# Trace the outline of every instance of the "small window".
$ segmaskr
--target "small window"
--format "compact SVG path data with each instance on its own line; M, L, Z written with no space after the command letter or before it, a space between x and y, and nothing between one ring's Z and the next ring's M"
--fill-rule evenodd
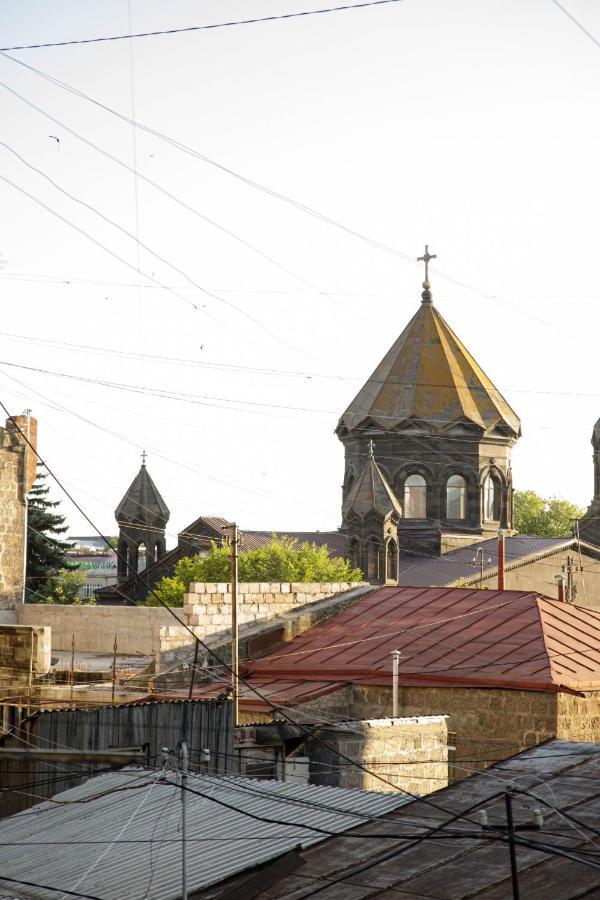
M425 519L427 514L427 505L426 501L427 485L424 477L418 474L413 474L408 477L405 482L404 493L404 517L411 519Z
M498 495L496 483L492 476L488 475L484 480L483 489L483 516L485 521L494 521L498 519Z
M453 475L447 480L446 495L446 517L449 519L461 520L466 518L466 494L467 490L466 481L461 475Z

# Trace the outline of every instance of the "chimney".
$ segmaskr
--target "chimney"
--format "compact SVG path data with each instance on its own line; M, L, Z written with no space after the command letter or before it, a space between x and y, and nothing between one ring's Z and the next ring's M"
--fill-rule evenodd
M564 589L564 582L565 580L563 575L557 575L554 579L557 584L558 592L558 600L562 602L566 601L565 600Z

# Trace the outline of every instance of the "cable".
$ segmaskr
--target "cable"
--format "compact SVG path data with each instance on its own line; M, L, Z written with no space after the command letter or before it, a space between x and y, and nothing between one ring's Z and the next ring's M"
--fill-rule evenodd
M217 23L152 31L64 41L22 45L0 48L0 52L67 46L125 40L146 37L160 36L194 32L269 22L280 21L303 17L372 7L401 2L403 0L364 0L358 3L349 3L338 6L259 17L228 21Z
M99 898L98 896L89 894L82 894L77 892L38 883L34 882L10 878L5 875L0 874L0 882L5 882L52 891L59 894L81 898L85 898L85 900L103 900L103 898Z
M558 9L573 22L576 27L598 48L600 49L600 41L589 31L584 27L582 23L557 0L551 0Z

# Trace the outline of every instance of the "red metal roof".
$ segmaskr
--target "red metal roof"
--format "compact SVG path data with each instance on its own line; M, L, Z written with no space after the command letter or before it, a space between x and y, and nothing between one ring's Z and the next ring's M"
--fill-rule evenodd
M240 686L239 707L245 711L269 711L270 707L261 697L265 697L278 707L291 707L305 703L337 690L344 686L342 682L297 680L293 681L276 678L262 678L258 677L250 679L258 694L245 684ZM193 699L213 699L220 695L230 687L231 679L199 685L193 690ZM179 699L185 692L177 692L176 696L170 694L164 695L165 699Z
M390 685L392 649L401 650L400 679L406 685L503 687L536 690L571 690L600 689L600 613L552 600L534 592L496 591L450 588L385 587L366 596L271 655L246 665L246 672L263 681L308 681Z

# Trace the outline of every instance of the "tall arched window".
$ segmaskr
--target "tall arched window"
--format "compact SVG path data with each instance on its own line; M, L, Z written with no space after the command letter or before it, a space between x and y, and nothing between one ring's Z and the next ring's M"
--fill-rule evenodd
M377 581L381 580L381 573L382 569L381 562L381 543L375 539L371 538L367 544L367 580L372 581Z
M426 499L427 489L427 485L424 477L418 474L413 474L406 479L404 489L404 517L414 519L422 519L426 518L427 512L427 504Z
M491 475L487 475L483 484L483 517L485 521L493 521L499 518L498 512L499 498L496 481Z
M449 519L461 520L466 518L467 496L467 487L465 478L461 475L455 474L448 479L446 489L446 517Z

